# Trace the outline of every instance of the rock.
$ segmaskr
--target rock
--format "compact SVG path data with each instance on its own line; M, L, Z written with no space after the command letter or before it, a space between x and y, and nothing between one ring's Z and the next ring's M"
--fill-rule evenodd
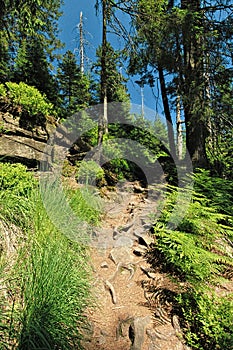
M127 224L122 227L120 231L123 232L121 231L128 233L126 234L131 234L133 230L134 224L135 223L133 219L132 221L131 221Z
M114 247L132 247L134 243L134 241L130 238L126 236L126 237L124 236L122 236L118 238L114 243Z
M44 160L44 152L50 154L52 147L49 147L46 143L48 140L48 128L55 128L48 123L44 128L37 126L31 130L24 128L20 125L20 117L14 118L10 113L0 113L0 122L3 126L5 132L1 133L0 142L0 157L4 157L6 161L7 160L15 161L20 162L30 167L37 167L39 162Z
M135 247L133 251L134 254L138 256L142 256L146 253L147 249L148 248L141 246L137 246L139 247Z
M133 236L140 237L145 231L142 226L141 228L140 226L136 228L133 233L135 235Z
M103 268L108 268L109 266L106 261L105 261L101 263L100 267Z
M116 265L121 262L122 263L127 263L132 261L133 259L132 255L131 254L131 249L125 246L120 246L122 247L116 247L112 249L109 256Z
M115 240L119 238L120 234L120 232L115 228L113 231L113 239Z
M143 227L144 231L150 231L153 225L148 223L144 223L146 224L143 224Z
M151 246L150 245L150 244L154 243L154 238L146 233L140 233L142 234L137 234L139 244L143 245L147 247ZM134 234L135 236L135 231Z
M172 325L176 332L176 333L181 334L182 334L182 331L180 326L179 319L177 315L173 315L172 320Z
M145 328L151 321L151 316L148 316L144 317L138 317L134 318L130 326L129 331L130 341L131 339L132 344L130 348L130 350L141 350L144 342L144 338Z

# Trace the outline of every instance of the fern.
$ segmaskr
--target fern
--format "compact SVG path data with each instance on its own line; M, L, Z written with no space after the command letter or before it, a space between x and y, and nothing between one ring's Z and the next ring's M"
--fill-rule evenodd
M194 190L183 190L184 198L190 198L189 206L182 220L171 221L173 211L179 212L179 207L176 209L178 192L177 187L167 186L167 196L161 212L161 216L154 225L155 244L150 253L150 259L153 264L163 271L169 272L181 280L187 282L188 290L178 295L177 299L180 309L186 341L193 349L206 350L224 349L228 350L232 349L233 335L231 327L232 321L233 303L226 291L224 298L217 296L215 292L210 290L210 285L221 285L222 281L233 275L233 245L232 241L233 235L232 198L232 191L229 187L229 183L224 184L223 180L218 178L209 178L207 172L201 171L193 177L198 180ZM176 223L175 229L172 229L172 223ZM182 205L182 200L178 203Z

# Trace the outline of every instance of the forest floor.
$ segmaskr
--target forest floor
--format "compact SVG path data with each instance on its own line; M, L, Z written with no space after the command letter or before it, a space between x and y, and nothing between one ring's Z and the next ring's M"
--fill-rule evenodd
M189 349L185 344L178 317L174 312L172 303L168 296L179 292L179 288L167 275L154 270L145 256L154 240L149 231L151 223L151 213L156 211L157 203L156 198L148 198L147 193L139 184L131 183L125 183L125 185L111 192L106 192L105 214L102 221L102 225L95 233L95 241L90 250L90 255L93 274L93 293L96 303L95 307L89 307L86 312L89 323L89 329L85 337L84 346L86 350L182 350Z

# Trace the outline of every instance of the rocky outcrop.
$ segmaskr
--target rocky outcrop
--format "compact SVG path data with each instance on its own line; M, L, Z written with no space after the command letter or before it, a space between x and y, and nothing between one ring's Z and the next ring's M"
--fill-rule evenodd
M53 125L49 123L47 124L46 128L38 127L33 128L35 129L29 130L25 129L20 126L20 121L19 117L14 117L8 113L0 113L0 157L1 161L20 162L30 167L37 167L38 162L42 159L43 154L46 150L46 144L48 140L49 130L53 130Z

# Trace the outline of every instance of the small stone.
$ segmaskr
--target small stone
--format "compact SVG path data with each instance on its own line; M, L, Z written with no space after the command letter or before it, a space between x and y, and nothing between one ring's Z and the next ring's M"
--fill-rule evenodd
M137 248L136 246L133 252L134 254L138 256L142 256L146 253L147 249L146 247L138 246Z
M108 268L109 266L107 262L105 261L101 263L100 267L103 268Z
M135 220L131 221L127 224L120 228L122 229L119 231L127 232L127 234L131 234L133 230L134 226L134 221Z
M139 227L135 229L133 233L135 235L133 236L139 237L145 232L143 228L141 227Z
M109 255L112 260L116 265L121 262L122 263L126 263L131 262L133 258L131 253L131 249L130 248L125 246L120 246L122 247L115 247L111 250L110 255Z
M116 229L114 229L113 234L113 238L114 240L118 239L118 238L120 235L119 231Z
M122 237L119 237L116 241L115 243L114 241L114 247L132 247L134 243L133 240L128 237L120 236Z
M148 277L154 280L156 279L158 275L156 273L152 272L148 271L150 272L147 272Z
M130 326L129 332L131 341L132 343L130 350L141 350L144 342L144 332L145 328L151 321L151 316L148 316L144 317L138 317L134 318Z
M144 223L146 224L143 224L143 227L144 231L150 231L150 230L153 225L148 223Z
M138 235L138 240L139 244L143 245L147 247L151 246L149 245L153 243L154 243L154 238L145 233L143 235L142 233L139 237Z

